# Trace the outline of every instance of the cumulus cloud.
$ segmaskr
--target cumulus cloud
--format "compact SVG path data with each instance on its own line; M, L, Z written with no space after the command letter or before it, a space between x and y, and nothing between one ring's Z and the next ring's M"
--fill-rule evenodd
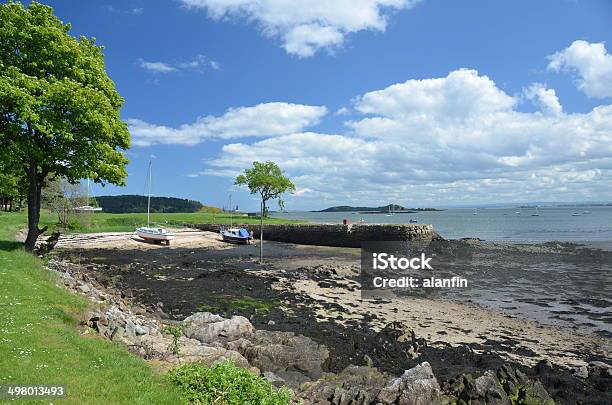
M588 198L612 198L608 185L612 172L612 105L601 105L586 113L565 113L553 90L539 84L530 85L522 95L511 96L498 87L493 80L473 70L463 69L451 72L445 77L408 81L364 94L354 100L354 109L363 114L359 119L346 122L348 130L345 134L326 134L310 132L291 133L253 143L233 143L224 146L218 158L209 161L203 175L233 176L256 160L271 160L276 162L293 177L298 188L312 190L299 198L312 204L355 202L373 204L387 202L391 198L395 201L427 201L432 203L454 201L489 201L493 198L510 201L531 200L579 200L578 191ZM522 96L532 100L539 110L534 112L520 112L517 107Z
M181 0L183 4L189 8L205 10L211 19L241 18L258 25L266 36L281 39L283 47L287 53L301 57L310 57L320 49L331 49L342 45L347 34L365 30L385 31L389 13L395 10L407 9L414 5L418 0L305 0L288 1L268 0Z
M589 97L598 98L612 97L612 55L607 52L604 43L591 43L581 40L576 40L569 47L550 56L549 59L548 69L552 71L568 71L577 75L577 87Z
M219 70L221 65L217 62L203 55L196 55L196 57L190 61L173 63L163 62L158 61L154 62L142 60L142 58L138 60L139 66L149 72L157 74L162 74L180 71L181 70L192 70L201 72L206 68L211 68L215 70Z
M208 116L202 117L192 124L184 124L176 128L149 123L139 119L127 119L133 143L138 146L149 146L155 144L170 144L193 145L200 143L205 139L227 139L245 137L272 137L299 131L310 126L318 124L321 118L327 114L327 109L322 106L314 106L277 102L271 102L248 107L231 108L222 116Z
M528 100L529 99L545 113L551 115L562 115L563 110L558 98L554 89L550 89L540 83L534 83L522 92Z

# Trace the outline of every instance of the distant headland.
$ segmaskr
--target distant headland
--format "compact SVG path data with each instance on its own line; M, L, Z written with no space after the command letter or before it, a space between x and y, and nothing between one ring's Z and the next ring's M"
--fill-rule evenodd
M442 211L434 208L408 208L395 204L390 204L385 206L375 207L369 207L347 206L335 206L331 207L321 210L311 212L355 212L365 214L386 213L390 212L397 213L413 213L425 211Z

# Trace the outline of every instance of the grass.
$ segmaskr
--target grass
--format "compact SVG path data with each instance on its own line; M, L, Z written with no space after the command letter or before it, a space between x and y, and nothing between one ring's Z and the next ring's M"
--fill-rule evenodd
M82 214L73 221L70 232L126 232L133 231L137 226L141 226L147 223L147 217L146 213L113 214L101 212L103 213L92 213ZM176 226L183 222L194 223L230 224L231 222L235 224L259 224L259 217L253 217L241 216L234 214L224 213L204 212L203 211L192 213L151 213L151 222L168 226ZM279 218L273 218L269 217L264 219L264 224L302 223L299 221L290 220Z
M53 275L44 269L41 260L23 250L20 244L13 241L15 232L24 226L26 216L21 213L0 213L0 331L0 384L25 384L66 385L67 397L60 403L117 404L174 404L184 402L178 389L164 377L156 374L144 360L128 352L124 346L98 338L82 336L77 326L78 314L84 311L88 304L86 300L54 285ZM50 223L52 218L45 214L42 222Z

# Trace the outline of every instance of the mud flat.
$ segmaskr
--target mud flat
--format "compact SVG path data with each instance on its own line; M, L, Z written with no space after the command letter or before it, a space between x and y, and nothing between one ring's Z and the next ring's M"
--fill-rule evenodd
M425 298L392 295L365 299L360 294L359 269L359 251L355 249L306 246L270 242L266 244L266 264L257 264L258 246L231 246L219 242L215 233L177 235L176 243L168 248L129 240L129 234L82 236L86 239L60 239L56 255L70 262L81 264L87 275L106 287L122 291L124 295L172 320L181 320L196 312L214 312L226 317L241 315L249 319L256 329L293 332L309 337L328 348L329 357L324 365L324 371L339 373L349 365L372 366L383 372L397 376L427 360L443 386L450 386L467 373L478 375L507 364L539 379L556 401L563 403L610 403L612 375L590 373L593 364L611 365L610 298L602 283L610 274L593 263L606 263L608 253L565 244L513 246L470 241L476 252L472 288L459 293L441 293ZM561 309L568 312L561 321L555 317ZM587 260L593 273L580 269ZM531 305L542 309L532 316ZM546 261L528 259L550 255Z

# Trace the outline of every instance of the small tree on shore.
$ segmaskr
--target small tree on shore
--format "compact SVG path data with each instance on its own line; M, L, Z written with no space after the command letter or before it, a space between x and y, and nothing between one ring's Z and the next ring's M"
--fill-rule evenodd
M73 183L84 178L90 178L99 183L107 182L122 185L127 174L125 168L128 161L121 151L129 147L129 134L126 123L120 120L120 111L123 101L106 72L102 47L96 45L95 40L84 37L74 38L68 33L71 27L54 16L52 8L32 1L26 8L21 3L11 2L0 4L0 160L10 165L14 172L22 173L24 184L27 188L28 218L28 233L25 243L26 249L33 250L38 236L47 229L39 229L42 187L50 175L64 178Z
M268 213L267 202L272 199L278 199L278 205L282 210L284 207L284 203L281 197L283 193L288 192L292 193L296 190L294 184L286 177L281 169L275 163L270 161L262 162L255 161L252 168L246 170L235 179L235 185L246 185L252 194L259 194L261 200L260 207L260 262L263 262L263 219Z
M85 188L79 183L69 183L66 179L57 178L47 183L42 193L42 198L45 205L49 210L57 215L59 224L64 229L68 229L71 224L71 220L75 217L76 213L75 208L88 204Z

